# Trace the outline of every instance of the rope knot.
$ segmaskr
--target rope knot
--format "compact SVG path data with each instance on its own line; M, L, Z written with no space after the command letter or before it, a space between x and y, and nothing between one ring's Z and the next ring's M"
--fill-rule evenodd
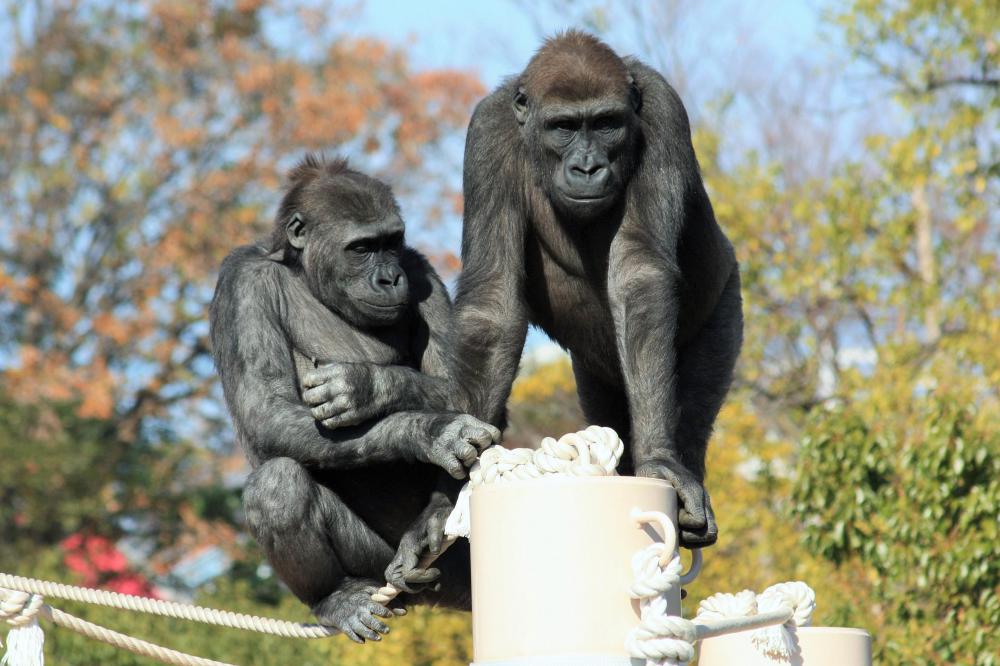
M44 602L43 596L14 590L0 589L0 598L4 598L0 605L0 620L5 621L14 627L25 627L34 622Z

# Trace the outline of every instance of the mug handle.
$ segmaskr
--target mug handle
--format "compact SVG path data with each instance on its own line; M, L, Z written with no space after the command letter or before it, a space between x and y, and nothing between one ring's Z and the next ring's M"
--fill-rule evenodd
M639 528L645 524L658 524L664 536L665 549L659 563L661 568L666 567L677 549L677 534L674 525L664 513L657 511L643 511L635 507L631 510L630 517ZM703 561L701 549L691 549L692 555L692 560L690 569L680 576L680 585L686 585L693 581L701 571Z

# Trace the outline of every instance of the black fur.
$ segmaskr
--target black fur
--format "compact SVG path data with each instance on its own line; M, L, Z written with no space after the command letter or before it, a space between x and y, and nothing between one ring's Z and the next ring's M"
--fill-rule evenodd
M678 491L682 542L694 548L714 543L718 530L704 486L705 453L712 426L729 387L742 340L742 315L739 275L733 249L716 222L694 155L686 112L677 94L660 74L633 58L621 59L599 40L583 33L570 32L547 41L522 74L504 83L477 106L468 131L464 174L465 210L462 249L463 266L454 311L453 375L469 413L503 428L506 404L529 322L538 326L570 352L582 407L589 422L614 427L630 447L619 472L669 479Z
M422 594L408 599L465 608L469 606L468 552L458 545L444 556L440 570L416 570L416 556L424 547L440 542L441 516L448 513L460 479L481 448L499 438L499 431L468 416L446 411L449 396L442 339L451 313L447 292L425 258L403 244L403 222L388 186L352 170L342 161L327 163L310 156L294 170L268 243L237 248L224 261L209 314L214 355L237 438L254 468L243 494L247 522L281 579L326 624L336 626L356 641L375 640L388 628L378 618L393 613L366 598L387 577L399 587ZM437 580L437 591L424 584Z

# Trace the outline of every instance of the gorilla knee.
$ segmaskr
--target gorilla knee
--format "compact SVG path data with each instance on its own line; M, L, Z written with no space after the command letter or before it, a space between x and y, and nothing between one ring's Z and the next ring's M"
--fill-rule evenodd
M275 531L281 532L301 529L308 516L314 493L314 482L307 470L291 458L275 458L264 463L255 469L249 476L243 493L244 507L247 523L255 535Z

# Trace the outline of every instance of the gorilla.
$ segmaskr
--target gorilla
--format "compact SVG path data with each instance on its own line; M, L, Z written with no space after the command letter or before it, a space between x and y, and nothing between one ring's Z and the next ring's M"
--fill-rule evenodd
M570 352L582 409L589 422L615 428L630 448L618 472L665 479L678 490L682 544L695 548L715 543L718 531L704 483L706 447L715 419L731 383L743 331L739 271L732 246L717 225L692 146L687 116L679 97L661 75L634 58L622 58L595 37L573 30L547 40L521 74L508 80L477 105L468 130L464 168L463 268L455 297L451 374L462 410L501 428L506 424L505 406L530 322Z
M379 619L400 611L372 602L369 595L386 580L415 595L406 600L466 608L470 604L468 546L459 543L442 556L439 569L416 569L422 549L440 550L444 522L453 505L459 484L481 449L499 439L500 431L467 415L448 411L449 388L444 340L450 314L448 293L424 257L404 244L404 225L389 186L351 169L344 160L328 162L310 155L292 171L270 238L264 243L237 248L224 260L209 313L213 351L237 439L253 467L244 491L245 520L279 576L323 623L338 628L355 641L378 640L389 627Z

